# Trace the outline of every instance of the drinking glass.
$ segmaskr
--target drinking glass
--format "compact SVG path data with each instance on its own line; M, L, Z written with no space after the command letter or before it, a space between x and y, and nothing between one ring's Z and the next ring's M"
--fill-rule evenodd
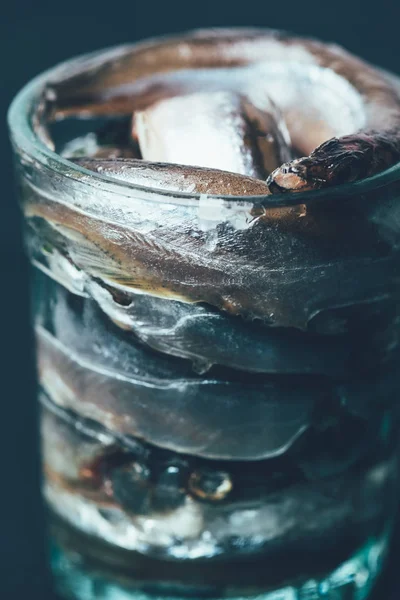
M51 150L32 124L32 114L51 70L28 84L14 100L9 115L19 199L23 211L26 247L32 266L32 298L41 410L44 497L49 509L52 566L58 591L67 598L94 600L166 597L256 597L265 600L366 599L384 561L398 504L399 484L398 354L399 316L400 167L395 167L364 181L321 191L269 196L237 197L177 193L136 186L81 167Z

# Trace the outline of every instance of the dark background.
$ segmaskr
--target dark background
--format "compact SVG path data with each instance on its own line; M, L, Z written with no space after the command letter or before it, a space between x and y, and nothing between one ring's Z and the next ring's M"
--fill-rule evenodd
M158 34L173 32L200 26L255 25L287 29L300 34L312 35L337 42L375 63L400 74L400 43L399 28L400 8L395 0L351 1L293 0L225 2L213 1L160 2L156 0L106 1L16 0L0 9L0 97L1 115L0 158L3 175L1 187L2 204L0 212L0 303L1 335L0 485L0 600L17 598L46 600L53 598L45 565L44 517L39 494L40 473L36 427L35 384L32 339L29 329L28 306L28 271L21 244L18 212L13 191L13 175L5 121L7 107L17 90L36 74L60 61L81 53ZM394 600L400 598L400 585L396 588L397 560L400 543L395 541L389 566L376 593L377 600Z

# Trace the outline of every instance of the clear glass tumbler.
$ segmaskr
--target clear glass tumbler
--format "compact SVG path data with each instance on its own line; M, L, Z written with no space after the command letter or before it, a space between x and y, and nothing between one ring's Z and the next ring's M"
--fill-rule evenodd
M24 216L26 246L33 268L33 298L42 421L44 493L50 514L53 568L59 593L68 598L94 600L166 597L255 597L267 600L366 599L385 557L399 498L399 415L400 167L396 167L362 182L322 191L293 195L239 198L176 193L135 186L82 168L50 150L32 126L32 114L49 72L27 85L14 100L9 116L20 201Z

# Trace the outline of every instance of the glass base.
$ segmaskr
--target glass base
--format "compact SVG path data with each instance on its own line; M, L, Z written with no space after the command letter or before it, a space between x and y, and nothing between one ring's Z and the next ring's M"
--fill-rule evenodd
M183 598L215 600L228 597L236 600L364 600L368 597L375 582L382 569L389 542L389 534L384 534L378 538L372 539L337 568L327 575L272 590L260 590L256 593L243 594L244 590L238 590L236 595L231 588L228 594L205 589L199 590L186 585L180 590L176 584L173 590L158 583L151 590L148 584L144 587L137 582L125 580L114 580L99 567L97 568L92 564L88 567L84 558L81 554L69 551L65 552L57 543L53 542L51 556L56 589L60 596L69 600L182 600Z

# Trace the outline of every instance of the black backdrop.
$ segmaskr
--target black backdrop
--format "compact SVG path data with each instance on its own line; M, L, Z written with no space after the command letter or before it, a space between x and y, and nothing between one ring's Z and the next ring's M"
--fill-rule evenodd
M129 1L89 0L58 2L47 0L11 0L0 11L0 95L1 115L0 158L3 175L1 187L2 203L0 215L0 350L1 354L0 465L0 600L17 598L46 600L52 598L45 566L44 519L38 490L40 473L36 427L35 386L32 339L29 329L28 308L28 271L21 244L18 212L13 191L11 159L5 122L6 110L13 96L24 83L36 74L60 61L80 53L119 43L200 26L255 25L281 28L338 42L371 61L400 74L400 41L398 32L400 12L396 0L336 0L332 2L321 0L266 0L175 2L152 0ZM376 595L378 600L400 599L400 586L396 588L397 549L400 544L395 543L389 568Z

